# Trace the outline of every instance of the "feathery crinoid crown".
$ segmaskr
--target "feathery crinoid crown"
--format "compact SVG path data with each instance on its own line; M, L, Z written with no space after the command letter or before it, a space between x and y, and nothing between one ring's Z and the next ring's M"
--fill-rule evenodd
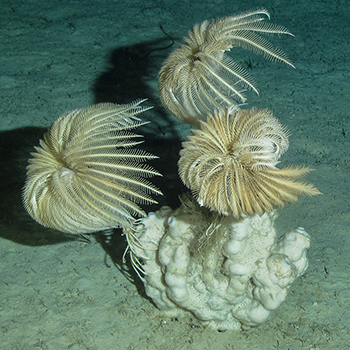
M23 193L24 206L31 216L42 225L72 234L93 232L110 228L130 225L134 216L145 216L144 211L135 203L157 203L150 195L162 193L144 178L161 174L143 162L157 157L147 152L132 147L142 142L135 139L142 137L129 131L146 123L136 116L150 107L139 106L144 100L139 100L130 104L120 105L109 103L101 103L87 108L70 111L59 117L40 142L40 147L35 147L36 152L32 153L27 170L27 177Z
M205 21L194 26L189 33L189 37L185 38L186 44L173 51L165 61L159 73L159 91L162 103L168 111L179 119L198 127L200 120L205 120L207 114L216 108L236 105L246 100L243 91L249 88L258 93L255 83L247 71L230 58L226 53L235 47L241 47L262 55L271 60L283 62L293 67L291 62L283 51L273 46L271 42L264 38L261 34L285 34L292 35L285 27L264 21L270 18L268 11L264 9L242 13L236 16L227 17L212 21Z
M315 195L320 193L314 186L296 180L310 172L309 168L298 166L291 166L281 169L276 167L280 157L288 148L288 135L286 130L268 109L261 110L255 109L237 111L230 108L221 108L208 115L207 122L202 121L199 129L192 130L192 135L183 144L183 148L180 153L179 168L179 174L185 185L191 189L194 196L199 204L225 215L232 215L237 218L245 215L262 214L266 212L271 212L275 205L282 206L288 201L297 201L300 195Z

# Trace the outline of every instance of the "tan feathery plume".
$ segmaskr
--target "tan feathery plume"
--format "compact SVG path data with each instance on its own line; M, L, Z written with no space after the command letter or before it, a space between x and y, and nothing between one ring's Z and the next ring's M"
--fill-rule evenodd
M189 37L185 38L186 45L182 45L171 53L164 63L159 74L159 91L162 103L168 111L179 119L193 125L198 126L200 120L204 120L207 114L216 108L237 105L246 100L243 93L248 87L258 93L254 82L249 73L225 53L236 47L241 47L262 55L271 60L283 62L294 67L284 52L274 46L260 34L285 34L292 35L285 27L264 21L270 18L268 11L263 9L243 13L236 16L227 17L212 21L208 21L195 25L189 33Z
M280 157L288 148L288 136L286 130L268 109L260 110L255 109L236 111L231 108L222 108L209 115L206 122L201 122L200 129L192 130L192 134L184 144L180 153L179 168L179 174L185 185L191 189L194 196L199 204L225 215L232 215L237 218L245 215L262 214L266 212L271 212L275 205L283 206L286 201L297 201L300 195L315 195L320 193L314 186L297 180L307 174L311 169L299 166L292 166L282 169L276 167Z
M140 100L130 104L122 105L103 103L65 113L55 122L40 142L40 147L35 147L36 152L32 153L27 170L27 177L23 193L23 200L26 210L36 221L45 226L72 234L88 233L120 226L128 226L135 216L145 216L144 211L135 203L156 203L149 194L162 194L159 190L144 178L161 175L150 166L142 163L158 157L141 150L130 148L142 142L134 139L142 137L128 131L146 123L135 116L150 108L139 106L144 101Z

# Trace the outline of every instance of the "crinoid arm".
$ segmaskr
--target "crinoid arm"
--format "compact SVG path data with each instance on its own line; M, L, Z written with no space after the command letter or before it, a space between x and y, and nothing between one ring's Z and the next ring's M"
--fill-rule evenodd
M200 120L205 120L208 113L219 107L238 106L246 101L245 92L248 88L258 93L255 82L248 72L227 53L237 47L241 47L262 55L266 58L275 61L283 62L294 67L290 60L282 50L275 48L271 42L261 35L282 34L292 35L285 27L266 22L270 17L268 10L262 9L243 13L236 16L226 17L212 21L205 21L194 26L185 40L187 42L171 53L164 63L159 74L159 91L162 103L176 118L198 127Z
M283 206L285 202L294 202L302 195L316 195L320 193L312 184L308 184L297 180L310 172L309 168L297 166L284 168L277 168L280 156L288 149L288 132L273 115L271 111L254 109L235 111L229 108L221 108L209 115L207 122L201 122L200 129L192 130L192 135L183 144L183 148L180 153L179 168L179 175L186 186L190 189L199 204L221 214L238 218L248 215L261 214L273 211L274 206Z
M131 224L135 217L145 216L145 211L137 204L157 203L151 196L162 192L146 179L161 174L144 162L158 157L145 151L132 147L141 143L140 136L130 131L146 123L137 116L149 108L140 105L143 99L130 104L122 105L103 103L65 113L54 124L40 142L40 146L35 148L27 168L27 177L23 193L24 206L30 215L42 225L72 234L88 233Z

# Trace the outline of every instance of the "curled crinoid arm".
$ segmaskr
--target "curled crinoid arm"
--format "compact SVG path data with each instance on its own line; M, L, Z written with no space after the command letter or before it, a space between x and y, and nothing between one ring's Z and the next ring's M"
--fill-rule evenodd
M194 26L185 40L186 44L182 45L171 53L164 63L159 74L159 91L163 105L176 117L190 124L199 126L199 120L205 120L208 113L219 107L228 107L234 105L238 106L246 101L244 93L248 88L258 93L256 85L248 72L226 53L237 47L240 47L262 55L266 58L275 61L283 62L293 67L291 62L283 51L273 46L263 35L276 34L281 35L285 34L292 35L285 27L266 22L270 17L268 11L263 9L243 13L236 16L226 17L212 21L205 21Z
M127 247L124 252L123 257L123 262L126 263L126 256L128 252L129 254L131 263L133 268L139 277L143 279L142 275L145 275L143 264L149 260L149 254L153 254L158 248L158 243L151 239L145 238L143 236L145 232L145 227L143 222L143 218L139 218L141 219L136 219L129 225L123 227L123 235L125 235L127 243Z
M310 172L309 168L298 166L291 166L281 169L276 167L280 157L288 148L288 134L286 130L269 110L260 110L253 108L249 110L234 111L229 108L222 108L216 110L208 116L207 122L201 122L200 129L191 130L193 135L188 137L180 153L179 168L179 175L186 186L191 190L194 197L200 205L226 216L231 215L238 219L243 216L257 214L261 215L266 212L271 212L276 205L283 206L285 202L297 201L301 195L315 195L320 193L313 185L297 180Z
M123 235L125 235L127 243L127 246L123 254L123 260L124 265L126 262L126 255L129 253L131 263L134 270L142 281L145 274L145 272L142 266L142 263L139 257L140 251L142 251L143 247L141 243L135 234L135 230L134 226L140 220L135 220L134 225L130 225L123 228ZM147 259L146 257L142 257L142 259Z
M146 216L145 212L138 204L157 203L151 196L162 192L147 179L161 174L145 162L157 158L151 153L132 147L143 142L140 135L134 134L132 130L147 123L138 118L139 114L150 108L141 105L142 99L129 104L122 105L103 103L65 113L53 124L31 156L27 170L27 177L23 192L23 202L27 211L36 221L45 226L72 234L89 233L127 225L137 217Z

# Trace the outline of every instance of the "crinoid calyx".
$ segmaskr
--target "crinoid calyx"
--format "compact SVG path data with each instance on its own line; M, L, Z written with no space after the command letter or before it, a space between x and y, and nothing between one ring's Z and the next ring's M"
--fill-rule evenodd
M311 169L299 166L291 166L281 169L276 167L280 157L288 148L288 136L286 130L268 109L262 110L255 109L236 111L231 108L223 108L214 112L208 116L207 122L201 122L200 129L193 130L187 141L183 143L183 148L180 153L179 168L179 174L185 185L191 189L194 196L200 205L204 206L224 215L232 215L237 218L246 215L257 214L261 215L265 212L271 212L275 205L283 206L286 201L296 201L300 195L315 195L320 193L313 185L298 181L297 179L307 174Z
M294 67L283 51L273 46L271 42L259 34L285 34L292 35L285 27L269 23L264 20L271 18L268 11L264 9L247 12L231 17L227 17L212 21L205 21L194 26L185 40L186 44L173 51L165 61L159 73L159 90L162 103L174 116L190 124L198 126L200 119L204 120L208 112L220 107L226 107L246 101L243 91L249 88L258 93L255 83L246 71L225 53L235 47L241 47L263 55L269 59L282 62Z
M130 104L120 105L109 103L102 103L83 109L79 109L68 112L59 117L40 142L40 147L35 147L36 152L32 153L27 170L27 177L23 193L24 206L31 216L42 225L72 234L88 233L115 227L128 226L135 216L145 216L144 211L135 203L157 203L149 195L162 193L144 178L161 174L143 162L157 157L149 153L131 147L142 142L136 139L142 137L129 131L145 123L135 116L150 108L140 106L142 100Z

